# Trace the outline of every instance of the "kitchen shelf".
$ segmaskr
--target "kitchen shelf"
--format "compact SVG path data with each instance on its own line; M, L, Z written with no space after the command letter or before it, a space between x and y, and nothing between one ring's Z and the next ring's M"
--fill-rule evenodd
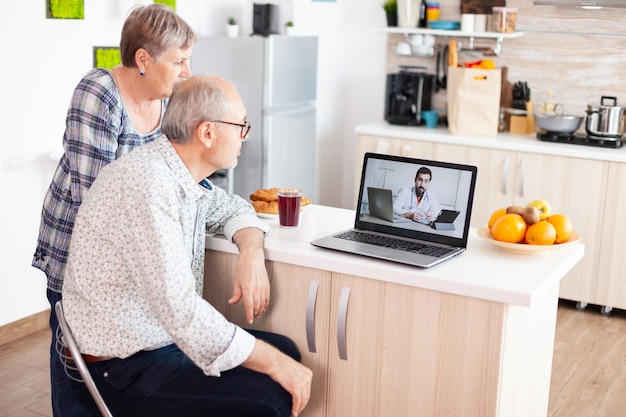
M435 36L448 37L482 38L491 39L496 39L500 41L507 39L511 39L518 38L524 35L524 32L503 33L497 32L467 32L459 30L449 30L420 28L410 28L389 27L378 29L381 31L387 33L411 35L416 34L431 35Z
M511 39L518 38L524 35L524 32L501 33L499 32L467 32L459 30L427 29L429 28L409 28L387 27L379 29L379 31L392 34L401 34L406 36L407 38L411 35L427 35L443 37L465 38L469 38L469 47L465 50L475 50L474 43L474 39L492 39L496 41L496 46L487 53L491 55L499 56L501 52L504 39ZM459 43L459 51L463 46Z

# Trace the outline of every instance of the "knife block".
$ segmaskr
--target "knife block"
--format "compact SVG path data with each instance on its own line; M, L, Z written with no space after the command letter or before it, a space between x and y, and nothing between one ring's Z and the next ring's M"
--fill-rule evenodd
M531 99L526 104L526 109L529 114L524 116L518 115L511 115L509 125L509 132L515 134L529 134L535 132L535 122L533 112L533 104Z

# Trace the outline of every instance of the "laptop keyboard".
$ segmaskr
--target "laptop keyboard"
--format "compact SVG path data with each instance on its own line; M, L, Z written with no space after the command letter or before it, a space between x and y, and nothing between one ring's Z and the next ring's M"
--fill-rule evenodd
M341 239L363 243L400 250L436 257L441 257L451 252L452 249L420 243L389 237L354 231L348 231L335 236L336 237Z

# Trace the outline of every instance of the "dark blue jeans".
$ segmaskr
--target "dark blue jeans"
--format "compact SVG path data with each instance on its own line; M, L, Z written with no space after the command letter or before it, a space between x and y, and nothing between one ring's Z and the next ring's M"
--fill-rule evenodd
M54 417L91 417L95 414L88 411L77 399L73 393L70 384L70 380L66 374L55 348L56 338L56 334L58 326L58 322L55 311L56 302L62 300L62 294L47 290L47 297L51 305L50 322L50 327L52 331L52 340L50 348L50 369L52 409Z
M143 351L124 359L118 359L88 364L94 380L113 415L120 417L126 416L177 417L201 416L232 417L291 417L292 398L283 388L268 376L242 367L238 367L222 373L220 377L212 377L205 375L175 344L153 351ZM300 354L295 345L290 339L277 334L248 330L255 336L272 344L295 359L300 361ZM76 393L85 405L94 406L84 385L71 381Z

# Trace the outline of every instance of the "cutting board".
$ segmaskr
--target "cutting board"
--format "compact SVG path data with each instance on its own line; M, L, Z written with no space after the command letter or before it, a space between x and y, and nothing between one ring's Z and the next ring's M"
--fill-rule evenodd
M513 84L508 80L508 67L505 66L501 68L501 93L500 106L506 108L510 108L511 106L513 96L512 92L513 88Z
M460 8L461 10L461 14L485 14L492 15L492 7L502 7L506 6L506 0L461 0Z

